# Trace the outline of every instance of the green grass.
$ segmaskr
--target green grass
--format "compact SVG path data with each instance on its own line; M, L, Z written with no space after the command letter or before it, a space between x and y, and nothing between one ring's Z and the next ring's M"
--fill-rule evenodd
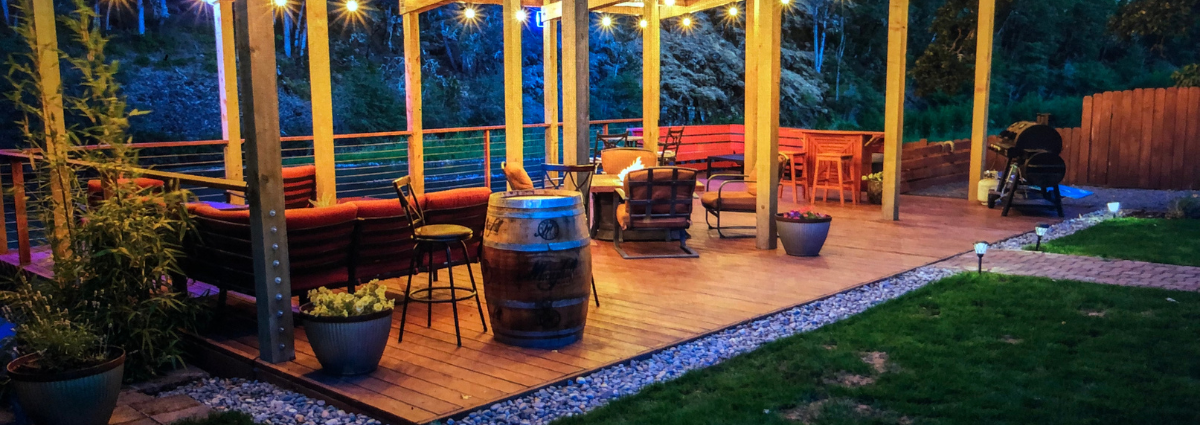
M1068 236L1042 244L1042 251L1064 254L1090 256L1192 266L1200 266L1200 220L1172 219L1120 218L1106 221Z
M998 275L961 274L936 283L841 322L775 342L714 367L689 373L675 381L656 385L585 415L561 420L558 425L605 424L793 424L803 422L825 424L871 423L1000 424L1200 424L1200 294ZM883 373L861 360L869 352L885 352L889 358ZM875 383L853 387L834 382L841 373L873 378Z
M224 411L226 412L211 413L208 417L200 419L189 419L173 423L173 425L255 425L252 416L242 412L236 411Z

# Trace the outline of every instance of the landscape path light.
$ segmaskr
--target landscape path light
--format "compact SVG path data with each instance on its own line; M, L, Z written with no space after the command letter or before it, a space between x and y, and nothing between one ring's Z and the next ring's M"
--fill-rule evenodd
M1114 218L1117 217L1120 210L1120 202L1109 202L1107 205L1108 210L1112 215Z
M979 241L974 244L974 250L978 258L978 273L981 274L982 272L982 260L987 251L989 247L989 243L985 241Z
M1040 251L1040 244L1043 237L1048 233L1050 226L1047 224L1043 223L1039 224L1035 227L1035 233L1037 237L1037 242L1035 246L1035 251Z

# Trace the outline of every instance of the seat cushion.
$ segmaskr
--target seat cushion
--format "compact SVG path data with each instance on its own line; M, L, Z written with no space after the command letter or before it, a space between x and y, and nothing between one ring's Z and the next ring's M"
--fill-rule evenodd
M463 188L437 192L430 192L425 194L422 198L422 206L427 212L433 210L454 209L473 206L481 206L485 211L490 196L492 192L489 188L478 187L480 188Z
M720 208L718 208L718 192L714 191L704 193L701 197L701 203L706 209L733 212L752 212L756 211L756 196L744 191L730 191L726 190L719 193L720 197Z
M425 239L441 241L452 241L469 239L472 235L472 230L464 226L452 224L432 224L419 227L413 232L418 239Z
M532 181L526 170L521 166L513 164L503 164L502 168L510 187L514 190L531 190L535 188Z
M616 213L618 222L622 229L650 228L663 229L685 229L690 227L691 223L690 218L681 217L673 218L665 218L633 220L624 203L616 206Z

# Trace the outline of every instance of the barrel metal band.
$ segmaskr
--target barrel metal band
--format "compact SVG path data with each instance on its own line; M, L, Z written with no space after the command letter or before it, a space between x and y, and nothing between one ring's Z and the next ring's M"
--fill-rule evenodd
M536 210L532 211L528 210L517 210L526 212L517 212L497 211L493 209L489 209L489 216L497 218L563 218L583 216L582 210L571 211L575 214L564 214L564 210L552 211Z
M523 309L556 308L566 307L585 303L587 299L586 297L579 297L577 298L573 298L556 300L549 303L543 302L533 302L510 300L505 300L500 304L505 307Z
M509 251L526 252L561 251L587 246L591 243L590 237L581 239L559 242L532 244L506 243L484 240L484 246L490 248Z

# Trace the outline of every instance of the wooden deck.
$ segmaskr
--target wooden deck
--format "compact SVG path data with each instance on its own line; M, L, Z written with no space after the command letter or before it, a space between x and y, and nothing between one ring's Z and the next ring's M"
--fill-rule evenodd
M426 306L412 305L404 343L396 343L399 315L394 319L391 339L380 368L370 375L350 378L332 377L322 374L301 326L297 328L296 360L274 365L257 361L257 343L251 302L233 294L230 307L212 332L199 338L197 363L219 375L237 375L266 380L330 400L336 405L365 413L391 424L424 423L457 415L601 368L645 355L753 319L967 251L976 240L996 241L1031 230L1037 222L1056 222L1056 218L1020 216L1000 217L999 211L969 206L964 200L908 196L902 198L902 222L883 222L877 205L840 206L835 202L817 204L818 209L834 216L830 237L820 258L787 257L782 251L755 251L753 239L720 239L705 230L703 212L698 203L690 243L702 256L696 259L622 260L607 242L594 242L592 254L601 307L592 306L583 341L555 351L517 348L494 342L491 335L483 332L474 305L462 304L460 310L464 347L456 347L450 305L435 305L433 327L425 327ZM629 244L630 250L675 249L676 244ZM753 224L753 214L728 215L730 224ZM403 287L403 281L393 281L388 284L395 290ZM465 270L459 267L455 274L466 282ZM207 285L195 284L192 291L204 291ZM781 201L781 211L796 205ZM425 282L423 275L413 281Z

